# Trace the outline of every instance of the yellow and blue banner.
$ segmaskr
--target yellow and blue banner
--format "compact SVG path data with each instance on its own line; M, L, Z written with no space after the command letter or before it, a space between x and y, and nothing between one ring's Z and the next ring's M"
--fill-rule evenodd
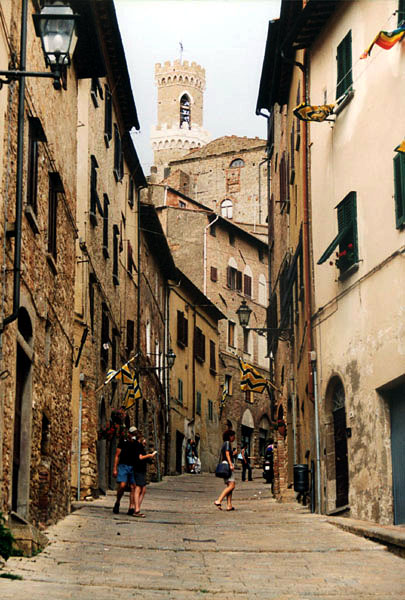
M335 106L335 103L331 104L319 105L310 105L305 102L303 102L293 109L294 115L299 119L305 121L322 122L326 120L329 115L331 115Z
M239 357L240 374L241 376L240 383L240 387L242 391L251 391L261 393L268 387L268 380L262 377L258 371L254 367L249 364L245 362Z

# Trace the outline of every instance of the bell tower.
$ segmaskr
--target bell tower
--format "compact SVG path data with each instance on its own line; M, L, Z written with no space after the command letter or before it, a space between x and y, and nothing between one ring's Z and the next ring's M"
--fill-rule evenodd
M154 153L154 164L160 179L164 178L164 168L168 166L170 161L181 157L188 153L191 149L203 146L210 141L210 134L203 127L203 97L205 86L205 69L193 62L176 60L172 63L167 60L163 65L159 62L155 66L155 79L158 91L157 125L152 127L151 136L151 142Z

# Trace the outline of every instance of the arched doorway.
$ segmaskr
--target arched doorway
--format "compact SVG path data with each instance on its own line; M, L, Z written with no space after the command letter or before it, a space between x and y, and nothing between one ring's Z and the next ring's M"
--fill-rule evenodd
M270 420L267 415L263 415L259 423L259 456L263 457L265 449L268 443L270 436Z
M249 455L253 454L251 446L252 442L252 437L254 430L254 422L253 417L249 409L246 409L243 415L241 425L241 444L247 443L248 451Z
M334 386L332 394L332 405L334 434L335 456L336 488L336 508L344 506L348 504L349 479L348 474L348 455L347 442L346 421L345 394L343 385L341 381L337 380Z

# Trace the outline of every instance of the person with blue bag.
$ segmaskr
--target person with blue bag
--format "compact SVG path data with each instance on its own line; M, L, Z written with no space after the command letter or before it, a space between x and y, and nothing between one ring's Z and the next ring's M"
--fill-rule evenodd
M220 465L225 466L225 463L228 463L229 471L224 478L225 488L218 498L218 499L214 501L215 506L220 510L222 510L222 502L226 496L227 500L227 511L232 511L236 509L232 505L232 495L235 488L234 461L234 452L232 448L232 444L235 439L235 431L229 429L224 432L223 437L224 442L221 451L221 460Z

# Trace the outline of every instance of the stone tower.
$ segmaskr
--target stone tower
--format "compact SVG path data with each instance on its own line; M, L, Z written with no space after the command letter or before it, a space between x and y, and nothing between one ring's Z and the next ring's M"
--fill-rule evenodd
M151 142L154 153L154 162L158 178L163 179L165 168L171 160L181 158L193 148L201 147L210 141L210 135L203 127L203 97L205 86L205 69L193 62L176 60L172 63L168 60L162 66L159 62L155 66L155 78L158 89L158 102L157 125L152 127L151 136Z

